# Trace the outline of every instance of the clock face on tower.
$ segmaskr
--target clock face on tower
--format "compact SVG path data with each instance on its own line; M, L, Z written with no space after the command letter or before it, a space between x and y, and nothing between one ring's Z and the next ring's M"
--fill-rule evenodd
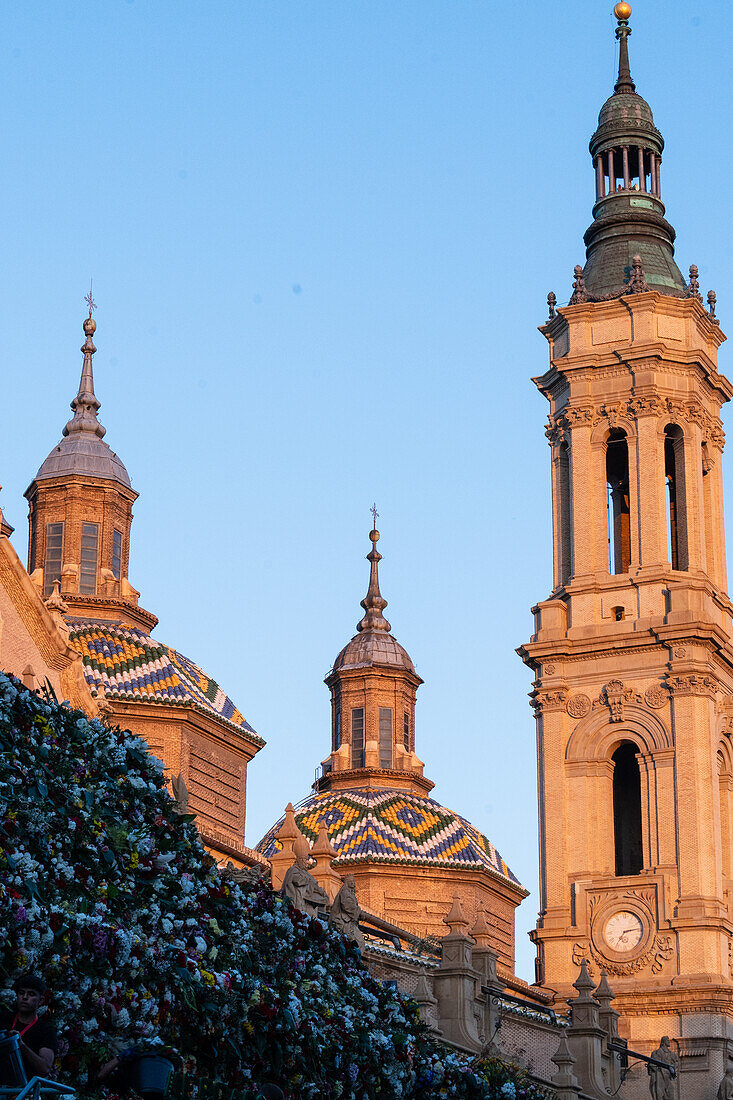
M603 930L603 936L606 942L614 951L622 953L627 951L632 952L640 943L644 933L644 926L642 920L636 913L626 910L621 910L614 913L606 920Z

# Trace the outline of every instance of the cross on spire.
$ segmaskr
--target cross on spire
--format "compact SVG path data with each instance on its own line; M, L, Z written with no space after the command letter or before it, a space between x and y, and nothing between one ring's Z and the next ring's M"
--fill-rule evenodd
M373 504L370 510L373 518L373 529L376 530L376 519L378 518L379 514L376 507L376 503Z
M90 290L88 294L84 299L87 304L89 308L89 316L91 319L93 310L97 307L95 302L93 298L93 284L91 279L90 281Z

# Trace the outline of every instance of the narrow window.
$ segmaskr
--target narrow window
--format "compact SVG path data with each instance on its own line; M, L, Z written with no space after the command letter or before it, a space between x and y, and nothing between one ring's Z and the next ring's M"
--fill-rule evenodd
M393 765L393 711L389 708L379 708L379 740L380 768L391 769Z
M342 742L341 713L340 709L335 712L334 720L333 743L333 751L337 751L340 747Z
M559 448L558 469L558 521L560 529L557 543L560 557L558 575L559 582L562 586L570 581L571 573L570 548L571 544L570 523L570 484L569 449L567 443L562 443Z
M632 743L625 742L615 751L612 758L614 764L613 781L613 805L616 875L634 875L641 872L643 864L642 847L641 798L641 782L636 748Z
M405 711L403 718L403 733L404 747L406 751L410 751L411 744L410 743L410 719L409 712Z
M122 540L122 533L117 530L113 530L112 549L112 572L115 579L119 581L121 574Z
M667 530L669 559L673 570L688 570L688 564L684 472L684 441L681 429L675 425L668 425L665 429L665 477L667 488Z
M95 595L97 590L98 545L99 533L99 525L84 523L82 527L82 538L79 580L79 591L83 594Z
M610 433L607 443L606 463L609 557L609 573L618 574L629 572L630 564L630 526L628 445L626 433L621 430L615 430Z
M365 766L364 726L364 708L354 708L351 712L351 764L352 768L361 768Z
M706 571L713 579L717 581L717 566L718 560L714 529L714 515L712 494L713 490L711 473L712 467L707 443L702 443L702 450L703 517L704 526Z
M61 579L63 544L63 523L48 523L46 527L46 538L44 572L44 596L48 596L52 593L55 581Z

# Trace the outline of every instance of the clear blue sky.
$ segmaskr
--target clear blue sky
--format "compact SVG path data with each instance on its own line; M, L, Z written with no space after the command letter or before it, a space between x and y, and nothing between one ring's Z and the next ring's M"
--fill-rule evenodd
M367 582L369 504L378 501L387 614L425 681L418 696L417 745L439 798L485 831L532 894L518 911L519 972L532 977L532 949L523 935L537 915L536 770L529 674L513 651L531 632L530 606L550 590L549 452L544 435L545 403L528 379L546 369L546 344L535 328L545 320L548 289L566 302L591 211L595 183L586 145L614 80L614 25L608 0L498 4L482 0L174 0L6 3L0 5L0 94L3 142L2 333L5 387L0 466L1 502L25 558L26 522L22 493L61 431L78 381L84 298L92 273L98 307L96 378L108 443L123 457L137 491L130 577L160 621L157 635L197 661L222 684L268 743L249 770L248 842L255 843L288 802L304 797L329 743L329 701L322 677L355 628ZM666 140L662 192L678 236L679 267L699 264L703 289L715 288L724 329L733 292L730 200L731 4L638 0L632 17L631 68Z

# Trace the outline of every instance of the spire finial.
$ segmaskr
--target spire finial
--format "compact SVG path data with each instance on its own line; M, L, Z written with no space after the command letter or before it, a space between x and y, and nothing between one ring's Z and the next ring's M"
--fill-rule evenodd
M631 5L625 2L618 2L613 9L618 23L615 33L620 45L618 79L614 88L615 93L635 93L635 85L631 76L628 49L628 37L631 32L628 21L632 11Z
M93 299L93 281L94 280L90 279L90 290L88 295L83 299L87 302L89 309L89 317L91 320L93 311L96 307L96 303Z
M643 269L641 255L635 254L632 260L632 266L627 285L630 293L642 293L650 290L646 280L645 273Z
M97 419L97 413L100 407L94 391L92 357L97 350L92 339L97 326L91 314L96 307L92 294L92 286L90 281L90 292L84 299L89 309L89 316L84 320L83 329L86 339L81 348L84 358L78 392L70 406L74 414L73 418L67 423L63 431L64 436L78 432L90 432L101 438L106 434L106 430Z
M686 297L696 299L702 302L702 296L699 289L699 277L698 267L692 264L689 269L690 282L686 293Z
M583 268L579 265L575 265L574 270L573 293L569 302L570 305L587 302L589 297L586 288L584 279Z
M361 606L367 613L357 625L357 632L370 631L382 631L388 633L391 628L390 624L381 613L387 605L387 601L383 599L379 587L378 564L382 557L376 548L376 544L380 537L379 532L376 528L376 520L379 514L374 503L370 510L373 518L373 526L369 536L372 546L367 558L370 563L370 580L367 595L361 602Z

